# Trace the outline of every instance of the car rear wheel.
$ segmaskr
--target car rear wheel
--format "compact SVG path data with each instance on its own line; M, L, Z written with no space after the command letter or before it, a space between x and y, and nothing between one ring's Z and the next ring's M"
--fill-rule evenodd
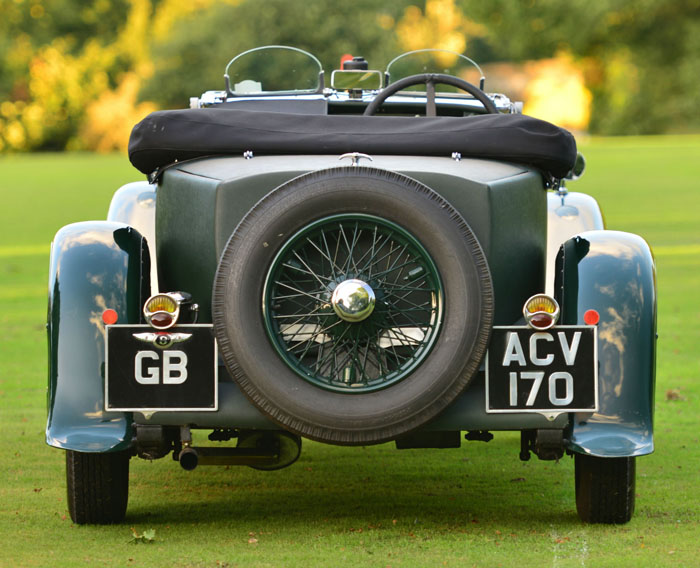
M575 454L575 480L577 509L579 516L584 522L593 523L624 524L628 522L633 515L635 503L635 457L605 458L580 454Z
M261 410L289 431L320 441L339 444L369 444L390 440L419 426L436 416L465 388L478 369L489 339L493 307L493 295L489 270L478 241L462 217L439 195L420 183L396 173L371 168L353 167L318 171L292 180L269 194L246 215L226 244L215 279L213 309L216 336L226 365L245 394Z
M87 453L68 450L66 454L66 467L68 506L71 518L75 524L108 524L122 522L126 512L128 497L129 462L130 456L127 452L95 453Z

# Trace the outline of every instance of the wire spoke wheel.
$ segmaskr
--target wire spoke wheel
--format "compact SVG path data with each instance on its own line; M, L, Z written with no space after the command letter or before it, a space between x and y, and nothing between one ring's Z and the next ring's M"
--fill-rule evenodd
M404 378L426 357L439 333L443 298L442 284L434 262L416 238L397 225L378 217L364 214L343 214L326 217L311 224L295 234L274 259L265 282L263 306L267 332L281 358L301 377L322 388L344 392L366 392L386 387Z

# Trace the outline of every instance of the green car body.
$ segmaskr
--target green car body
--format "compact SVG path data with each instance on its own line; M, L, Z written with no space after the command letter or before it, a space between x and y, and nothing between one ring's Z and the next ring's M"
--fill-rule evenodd
M395 440L397 448L456 447L464 430L468 440L489 440L491 431L522 431L521 458L558 459L566 453L576 456L577 506L583 521L627 522L634 508L634 459L653 452L653 402L655 375L656 307L654 260L647 244L638 235L606 230L594 199L566 192L558 179L523 161L481 156L381 153L347 155L303 149L299 152L215 152L166 163L150 180L128 184L115 193L106 221L80 222L60 229L52 244L49 293L49 378L47 443L67 451L69 505L75 522L114 522L123 519L126 507L125 470L132 455L153 460L173 452L184 468L225 462L272 470L294 463L303 437L330 443L357 445ZM105 309L116 312L119 325L145 326L143 308L150 295L182 291L196 308L197 325L211 327L218 343L216 409L121 410L106 400L109 369ZM494 329L524 327L523 304L546 289L562 307L558 325L595 328L596 409L589 411L494 411L486 405L485 356ZM293 332L283 326L284 301L276 290L289 285L289 267L329 283L327 296L314 294L314 315ZM390 286L371 275L387 257L402 259L399 249L415 267L394 282L420 283L392 302ZM363 356L339 346L333 358L346 357L345 370L324 372L320 353L310 371L301 353L347 344L344 333L366 344ZM279 108L288 113L294 97L218 95L210 106ZM357 282L378 300L362 304L359 319L347 316L333 291ZM424 295L431 315L410 326L396 323L403 302ZM191 446L190 428L213 430L212 440L239 439L236 449ZM325 113L361 113L375 91L324 106ZM411 92L386 102L390 113L432 102ZM324 242L337 238L335 251L350 234L348 265L341 271ZM530 340L530 349L556 339L575 352L556 326ZM455 96L433 100L438 113L454 113ZM414 378L430 366L447 369L434 381ZM325 318L334 318L342 333L316 329ZM558 400L561 374L549 379L550 399ZM403 344L395 334L408 329L425 330ZM497 95L498 113L518 111ZM88 484L103 492L99 503L85 493ZM353 261L353 248L374 231ZM460 282L475 293L459 299ZM166 352L151 347L144 356L157 358ZM278 215L280 223L262 227L269 215ZM313 271L304 262L320 254ZM471 115L475 98L464 97ZM391 252L374 251L389 241ZM457 252L469 249L469 263ZM610 503L598 504L600 490ZM400 351L391 367L390 351ZM253 367L263 379L249 378ZM277 401L296 398L288 407Z

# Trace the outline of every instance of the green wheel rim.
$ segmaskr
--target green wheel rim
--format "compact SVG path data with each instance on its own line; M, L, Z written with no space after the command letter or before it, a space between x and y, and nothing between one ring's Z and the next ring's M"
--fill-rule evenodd
M262 306L266 332L277 353L294 372L316 386L336 392L365 393L384 388L405 379L425 360L441 329L444 293L438 270L429 254L415 237L398 225L380 217L360 213L332 215L316 221L301 229L289 239L275 256L267 273L263 291Z

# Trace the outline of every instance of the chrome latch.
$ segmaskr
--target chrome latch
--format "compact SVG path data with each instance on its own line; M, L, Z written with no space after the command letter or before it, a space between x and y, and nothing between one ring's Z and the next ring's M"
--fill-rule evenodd
M374 160L372 157L366 154L357 152L352 152L350 153L346 153L340 156L339 159L340 160L347 158L351 159L351 165L355 167L359 165L359 159L368 159L370 162Z

